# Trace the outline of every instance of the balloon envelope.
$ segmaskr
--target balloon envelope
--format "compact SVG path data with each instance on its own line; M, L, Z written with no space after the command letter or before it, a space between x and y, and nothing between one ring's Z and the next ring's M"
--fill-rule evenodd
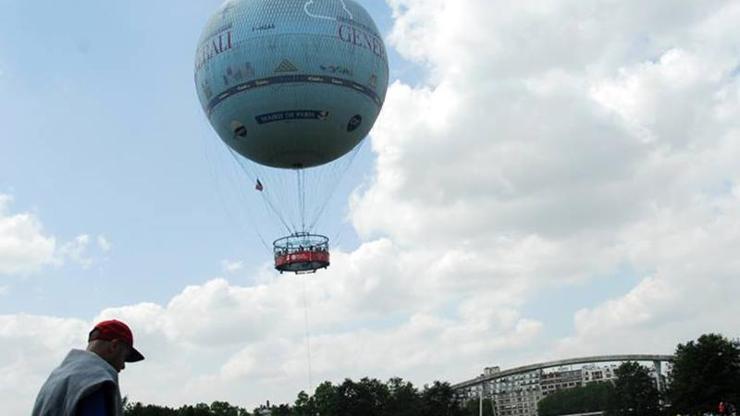
M385 46L371 17L359 4L352 0L232 0L225 3L209 20L199 42L195 65L195 82L200 101L213 127L224 142L241 155L262 165L280 168L307 168L331 162L352 150L370 131L384 102L388 81L388 66Z

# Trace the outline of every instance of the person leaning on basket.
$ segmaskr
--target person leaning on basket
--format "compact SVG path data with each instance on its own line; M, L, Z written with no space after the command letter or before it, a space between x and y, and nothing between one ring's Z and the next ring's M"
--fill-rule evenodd
M123 322L116 320L107 320L97 324L89 334L87 350L72 349L57 368L53 370L39 392L31 416L119 416L123 414L122 403L118 383L118 373L124 369L126 362L135 362L143 360L144 356L134 348L133 335L129 327Z

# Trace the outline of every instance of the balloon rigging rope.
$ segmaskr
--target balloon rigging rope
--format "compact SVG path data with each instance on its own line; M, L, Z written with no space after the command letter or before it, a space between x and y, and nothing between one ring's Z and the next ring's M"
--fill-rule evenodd
M242 177L238 177L239 180L234 181L235 185L234 185L238 190L239 194L242 195L243 204L246 211L246 218L250 225L252 230L256 233L260 241L267 251L271 253L273 250L271 246L267 243L264 237L257 226L255 220L252 215L249 205L247 191L242 183L243 181ZM236 161L237 168L232 166L236 175L240 174L239 173L238 169L243 169L241 165Z
M298 192L299 200L299 204L301 223L301 231L303 232L307 231L305 225L305 198L306 200L304 177L304 169L296 169L297 176Z
M255 222L250 213L248 205L246 203L247 213L246 217L249 224L250 228L244 228L244 224L238 221L239 226L243 227L245 231L255 231L260 241L268 252L272 252L272 248L267 243L262 234L256 226ZM242 169L241 165L236 161L237 168L227 162L226 164L231 166L232 170L232 175L226 175L231 181L231 186L233 186L237 189L237 193L245 200L247 199L242 186L237 184L233 175L239 172L234 173L234 169ZM204 152L211 168L211 173L216 183L216 164L212 158L212 155L207 144L206 144ZM218 192L217 193L222 206L229 216L235 219L238 217L243 220L244 215L235 215L225 207L229 206L225 201L219 186L217 185ZM229 147L225 146L230 152L233 150ZM203 142L208 144L208 141ZM243 214L241 210L238 211Z
M357 155L364 146L365 140L363 140L352 152L349 157L349 160L338 175L340 179L335 182L332 187L323 203L319 209L309 227L309 232L313 231L335 193L338 188L341 181L345 176L347 172L353 165L353 163Z
M287 223L284 218L281 211L279 211L268 197L266 192L264 190L259 192L261 192L263 201L266 205L269 210L276 214L279 220L289 233L292 233L290 226ZM260 178L253 178L251 173L240 161L234 150L227 146L230 153L234 159L237 163L247 175L251 181L255 182Z

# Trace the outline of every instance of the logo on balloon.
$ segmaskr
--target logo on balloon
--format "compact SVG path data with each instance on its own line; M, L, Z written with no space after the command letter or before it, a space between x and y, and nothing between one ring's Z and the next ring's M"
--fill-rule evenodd
M347 126L347 130L348 132L352 132L359 128L362 123L362 117L358 114L353 117L350 120Z
M218 33L209 38L201 44L197 51L195 68L197 72L209 61L213 58L233 48L233 44L232 33L230 29L228 29L224 32Z
M387 60L385 49L381 39L370 32L357 27L352 26L348 24L340 24L338 27L338 36L342 41L357 47L369 50L375 55L385 61Z
M256 121L260 124L265 124L275 122L290 120L317 120L324 121L328 119L329 115L329 111L305 110L298 110L296 111L285 111L269 113L256 116Z

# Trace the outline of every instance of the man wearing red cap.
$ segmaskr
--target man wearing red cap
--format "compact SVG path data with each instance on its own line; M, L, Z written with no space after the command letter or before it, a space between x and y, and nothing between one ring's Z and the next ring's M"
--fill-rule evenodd
M51 374L40 390L31 416L121 416L123 412L118 382L118 373L125 368L125 363L141 361L145 357L134 348L132 332L126 324L117 320L109 320L98 323L89 334L87 350L72 350L60 365Z

